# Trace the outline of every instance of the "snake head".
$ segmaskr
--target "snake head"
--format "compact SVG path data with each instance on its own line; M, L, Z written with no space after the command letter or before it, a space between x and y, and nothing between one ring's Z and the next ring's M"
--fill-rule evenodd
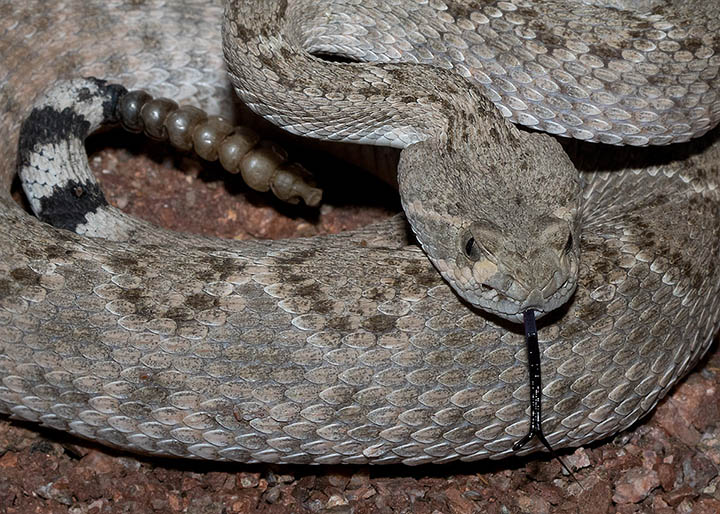
M462 298L483 310L512 321L522 322L523 311L533 309L539 317L559 307L572 296L577 284L579 261L580 219L580 184L577 171L558 143L547 135L522 133L523 141L513 149L495 150L451 149L426 141L409 146L402 152L398 176L403 206L417 239L440 273Z

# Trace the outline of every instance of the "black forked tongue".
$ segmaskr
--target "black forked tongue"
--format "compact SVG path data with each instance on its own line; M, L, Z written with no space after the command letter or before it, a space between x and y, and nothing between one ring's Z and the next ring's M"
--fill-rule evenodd
M523 312L524 325L528 359L530 390L530 427L527 434L513 445L513 451L519 451L535 437L545 447L553 458L558 461L575 482L581 485L571 471L553 449L547 440L543 432L542 425L541 397L542 391L541 366L537 331L534 310L530 309Z

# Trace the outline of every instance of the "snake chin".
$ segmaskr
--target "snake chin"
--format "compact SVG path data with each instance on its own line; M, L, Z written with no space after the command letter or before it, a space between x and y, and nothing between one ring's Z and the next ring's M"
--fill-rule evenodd
M473 280L465 281L458 276L457 269L442 271L443 276L453 287L459 296L474 306L488 313L513 322L523 323L523 312L532 309L536 314L536 318L540 318L554 310L561 307L571 299L577 287L577 258L567 259L567 266L557 270L542 289L536 288L529 290L518 281L508 277L503 287L494 287L484 283L478 283Z

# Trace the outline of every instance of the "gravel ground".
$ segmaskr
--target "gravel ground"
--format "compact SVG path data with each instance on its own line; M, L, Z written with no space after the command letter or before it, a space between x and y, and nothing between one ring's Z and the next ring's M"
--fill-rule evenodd
M564 474L559 463L546 458L417 467L327 467L224 464L139 457L110 450L85 441L0 417L0 513L252 513L330 512L335 513L550 513L671 513L720 514L720 352L716 343L699 367L662 402L652 415L626 432L594 446L560 454L579 482ZM325 204L318 212L286 206L232 183L217 169L131 138L111 145L112 134L99 137L91 145L91 163L112 203L132 213L171 228L235 238L300 236L345 230L391 214L400 207L392 190L363 178L325 177L323 181L338 186L339 193L327 193ZM374 198L359 205L356 198Z

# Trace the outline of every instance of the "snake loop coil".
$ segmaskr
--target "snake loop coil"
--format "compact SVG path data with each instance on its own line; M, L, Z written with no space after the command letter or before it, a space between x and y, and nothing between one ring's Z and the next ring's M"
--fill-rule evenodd
M250 462L419 464L507 457L528 431L528 362L522 333L517 324L478 311L456 295L419 248L409 245L405 218L399 217L350 233L289 241L226 241L172 233L109 208L88 167L82 138L113 115L117 89L81 76L99 76L197 105L209 112L233 112L220 35L224 6L218 1L69 0L61 3L31 1L0 18L0 34L9 51L0 73L4 108L0 130L0 378L0 412L127 450L158 455ZM386 80L401 78L407 65L384 63L343 82L298 66L288 69L300 106L321 105L341 124L355 122L358 107L371 105L358 131L342 125L338 134L358 139L383 137L382 127L393 124L387 144L420 144L417 128L439 121L473 124L477 117L433 118L446 99L439 92L464 83L448 69L486 81L486 93L515 117L567 135L588 136L591 127L610 143L625 138L640 144L690 138L691 129L708 130L717 118L718 10L717 2L677 2L678 16L693 24L693 30L673 26L675 10L655 10L646 16L582 4L552 14L553 2L491 2L472 14L450 2L387 2L383 11L374 0L340 4L334 2L257 0L242 5L261 9L226 22L228 36L258 34L257 27L273 22L315 52L345 49L355 58L423 60L432 48L443 68L431 86L415 84L416 97L372 94L375 87L393 89ZM655 405L709 348L720 322L720 140L716 128L697 140L653 149L566 145L582 181L582 232L572 239L578 251L576 290L568 303L538 321L538 345L542 366L542 429L554 449L588 444L629 427ZM278 92L269 52L275 32L264 30L258 40L226 38L226 53L250 56L248 69L264 80L253 94ZM476 273L502 286L499 255L509 252L490 224L465 227L460 222L456 233L488 235ZM486 145L490 166L503 164L507 147L532 141L551 149L546 137L514 130L504 133L506 145ZM546 225L557 262L568 240L567 221L573 214L560 209ZM35 218L19 207L8 193L18 165ZM604 36L619 37L643 28L632 48L606 46L600 55L591 54ZM418 209L446 195L446 188L432 188L409 200ZM367 23L409 19L381 38ZM328 126L310 119L293 125L323 138ZM495 205L523 216L514 196L499 196ZM37 122L18 148L20 125L27 117ZM651 84L638 85L644 74L680 70L681 74L655 77ZM653 104L673 123L660 126L647 109ZM180 144L194 143L200 121L193 132L176 130ZM317 86L363 86L353 96ZM546 34L541 29L550 18L569 30ZM649 122L650 133L638 136L629 120ZM290 5L300 17L276 17L273 10ZM178 117L189 125L203 117L191 109ZM416 117L392 117L397 106L409 106ZM438 154L416 154L413 162L437 163ZM450 239L447 247L462 253L468 240ZM294 115L280 111L281 95L275 105L275 122ZM210 132L221 137L226 126L214 120ZM59 229L41 221L46 216L64 221ZM543 449L532 440L520 454ZM449 211L442 221L453 226L457 218ZM486 115L496 128L502 116ZM517 46L519 58L502 53ZM601 19L595 26L578 20Z

